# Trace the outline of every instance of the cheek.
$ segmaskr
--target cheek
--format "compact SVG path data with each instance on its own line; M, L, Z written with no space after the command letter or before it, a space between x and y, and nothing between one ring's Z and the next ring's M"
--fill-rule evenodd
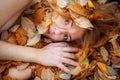
M48 35L46 36L56 41L62 41L63 39L63 35L54 34L52 35Z

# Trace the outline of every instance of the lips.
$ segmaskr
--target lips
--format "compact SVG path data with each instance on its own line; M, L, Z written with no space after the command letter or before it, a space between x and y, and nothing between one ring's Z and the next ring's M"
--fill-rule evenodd
M49 25L47 32L46 33L50 34L50 27Z

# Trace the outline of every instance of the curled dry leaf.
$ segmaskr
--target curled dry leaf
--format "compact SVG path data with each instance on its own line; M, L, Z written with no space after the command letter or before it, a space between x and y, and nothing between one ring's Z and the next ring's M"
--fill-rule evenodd
M59 76L59 77L66 80L70 80L71 76L71 74L68 74L64 73Z
M51 24L52 20L51 22L52 16L52 14L51 9L47 9L49 10L46 10L45 14L44 19L41 23L42 27L47 27Z
M46 32L48 29L48 27L44 27L40 24L37 26L38 34L42 34Z
M36 76L34 79L35 80L42 80L40 78Z
M36 33L36 29L34 24L30 19L26 17L22 17L21 22L22 27L27 33L28 38L33 38L34 37Z
M61 9L62 8L66 7L71 0L57 0L57 7L58 5Z
M55 80L55 74L49 69L51 68L43 68L41 74L41 79L44 80L49 80L47 79L51 80Z
M17 43L16 37L14 33L9 33L9 36L7 42L14 44L18 44Z
M41 35L40 34L36 34L33 38L29 38L27 41L26 45L31 46L32 46L39 42L41 37Z
M17 66L18 71L19 70L23 70L27 68L30 64L31 63L24 63L22 64Z
M34 22L36 26L39 25L42 20L44 16L44 8L40 8L42 9L38 9L34 14Z
M0 73L2 73L6 68L6 66L4 65L0 65Z
M89 14L87 10L78 3L77 2L75 3L76 2L71 2L68 7L70 10L78 14L83 16L87 16Z
M27 34L25 30L24 29L20 27L20 28L17 29L15 35L17 42L19 45L25 45L27 41L28 37L27 39Z
M105 62L107 62L109 57L109 53L108 52L105 48L106 47L101 47L100 49L100 53L102 56Z
M117 34L111 37L113 38L108 41L111 42L113 47L113 50L116 50L120 48L120 47L116 39L117 39L119 35Z
M95 10L95 7L91 0L88 0L87 6L88 10L92 11Z
M19 25L14 25L13 27L9 29L9 31L15 33L13 32L17 32L15 31L21 26Z
M106 0L99 0L98 1L100 4L104 4L108 1Z
M93 26L91 22L89 21L90 20L85 17L81 16L77 17L73 12L71 12L71 16L74 21L76 24L77 25L82 28L83 28L87 29L92 30Z
M79 72L80 70L81 72L81 68L82 67L78 66L77 67L71 70L71 74L74 75L78 74Z
M99 67L102 72L108 75L109 74L106 64L99 62L97 62L98 67Z
M88 0L79 0L81 6L83 6L87 5Z

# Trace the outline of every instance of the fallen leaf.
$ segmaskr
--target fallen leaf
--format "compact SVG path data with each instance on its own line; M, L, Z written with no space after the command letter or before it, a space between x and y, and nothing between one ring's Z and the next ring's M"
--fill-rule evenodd
M28 37L27 39L27 34L25 30L24 29L20 27L20 28L17 29L15 34L17 42L19 45L25 45L27 41Z
M18 71L19 70L23 70L27 68L30 64L31 63L24 63L22 64L17 66Z
M17 43L16 37L14 33L9 33L9 36L7 42L14 44L18 44Z
M108 75L109 74L106 64L99 62L97 62L98 67L99 67L102 72Z
M28 38L26 45L28 46L32 46L39 42L41 37L41 35L40 34L36 34L33 38Z

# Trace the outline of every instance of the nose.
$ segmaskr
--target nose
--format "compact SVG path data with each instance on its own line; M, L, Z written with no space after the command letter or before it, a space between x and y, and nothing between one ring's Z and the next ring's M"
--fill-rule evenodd
M55 32L55 34L63 34L67 32L66 30L62 29L56 29Z

